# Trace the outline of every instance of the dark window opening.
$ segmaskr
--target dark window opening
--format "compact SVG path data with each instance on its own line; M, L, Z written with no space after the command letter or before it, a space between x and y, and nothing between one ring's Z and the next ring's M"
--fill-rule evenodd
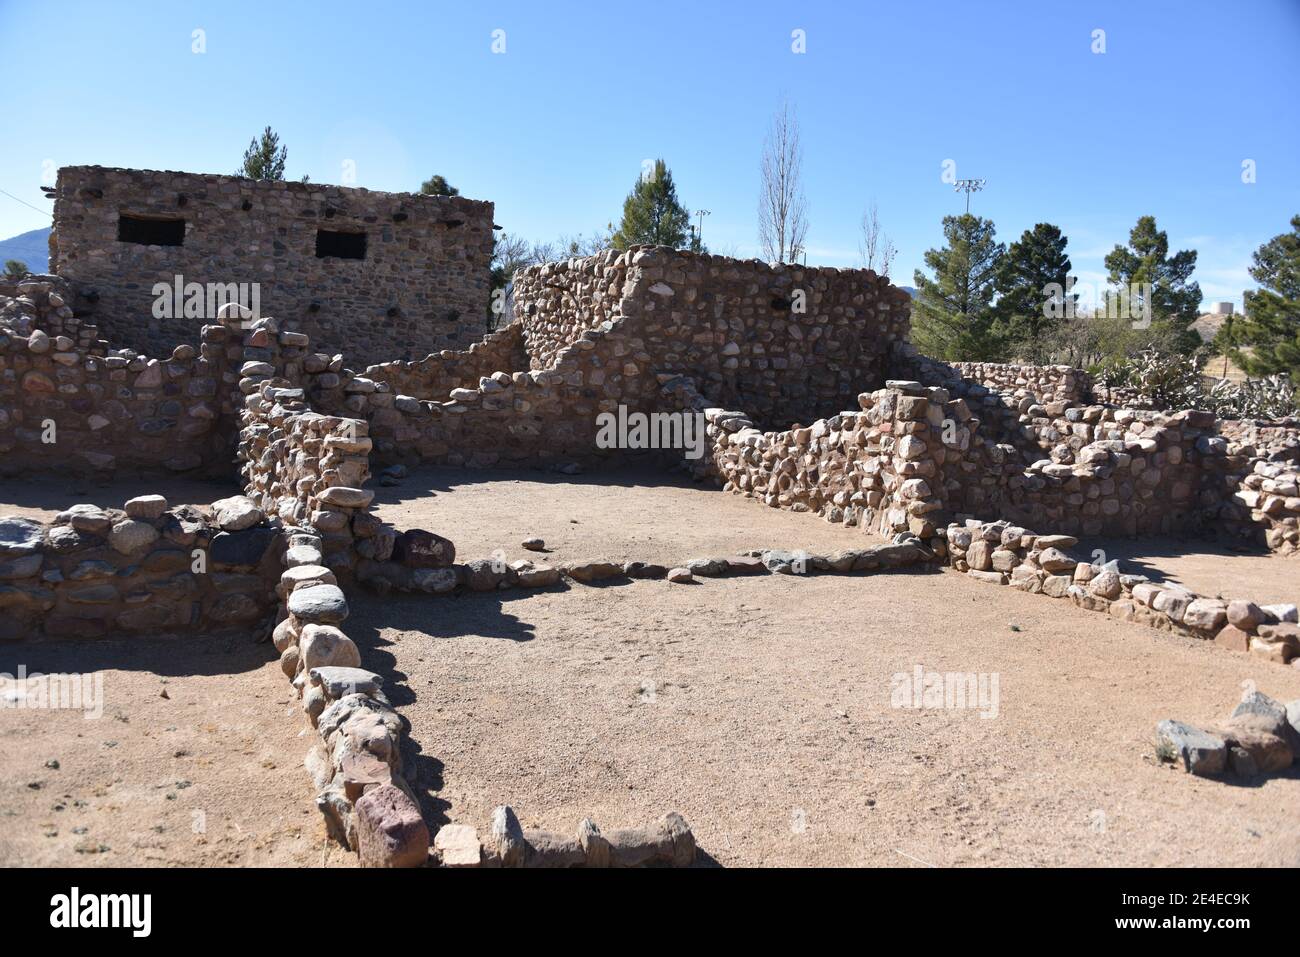
M316 236L316 258L330 257L352 259L365 259L367 235L361 232L346 232L323 230L318 230Z
M121 214L119 220L118 241L147 245L170 246L182 246L185 234L185 219L173 219L150 218Z

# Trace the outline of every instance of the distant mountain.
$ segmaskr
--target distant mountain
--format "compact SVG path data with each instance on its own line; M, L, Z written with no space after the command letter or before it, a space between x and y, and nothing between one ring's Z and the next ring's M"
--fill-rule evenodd
M907 286L897 286L909 295L909 297L915 298L917 291L915 287Z
M23 262L32 273L40 274L48 271L48 240L52 228L47 227L34 230L0 241L0 267L7 261L12 259Z

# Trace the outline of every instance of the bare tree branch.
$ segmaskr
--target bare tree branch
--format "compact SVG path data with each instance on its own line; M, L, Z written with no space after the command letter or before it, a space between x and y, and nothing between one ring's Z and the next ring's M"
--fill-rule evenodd
M860 242L860 251L865 267L883 277L888 278L891 265L897 254L897 249L879 224L877 203L873 200L869 208L863 215L861 222L862 238Z
M797 118L791 112L784 102L776 115L765 141L761 162L761 179L759 205L759 238L764 254L771 262L795 262L804 251L807 229L806 202L801 183L801 168L802 156Z

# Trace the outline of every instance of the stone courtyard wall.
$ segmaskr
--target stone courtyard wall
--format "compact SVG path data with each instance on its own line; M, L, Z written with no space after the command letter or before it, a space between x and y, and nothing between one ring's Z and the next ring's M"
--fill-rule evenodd
M269 629L275 605L274 586L280 575L281 537L259 512L221 501L208 508L185 506L171 508L163 497L149 494L126 502L124 509L102 509L92 505L74 505L47 524L13 516L0 517L0 639L131 637L141 635L153 637L238 631L244 634Z
M780 265L645 246L523 269L515 275L514 305L533 370L550 368L557 355L586 332L613 321L640 346L629 353L632 361L657 373L690 375L710 397L732 408L743 408L755 419L776 428L855 408L858 393L883 385L892 348L907 339L909 304L907 295L870 271Z
M597 447L598 417L602 412L616 413L620 405L644 411L660 407L659 380L645 361L635 358L645 354L642 341L628 332L625 319L588 331L558 354L552 369L491 373L434 401L394 392L388 381L377 381L348 372L312 372L329 357L311 356L304 382L311 407L326 414L357 416L368 423L375 465L429 463L473 467L585 467L613 463L637 454L616 450Z
M113 343L147 352L179 344L197 345L200 326L217 316L154 318L154 283L174 284L177 275L196 283L259 283L261 316L275 316L288 329L306 332L322 347L347 352L352 361L364 364L403 358L417 359L442 348L465 348L485 331L492 249L493 204L462 198L376 192L366 189L284 181L258 181L234 176L82 166L61 168L55 189L53 271L74 283L81 295L74 305L79 314L89 314ZM184 220L182 245L147 245L119 240L119 218L124 214L150 220ZM317 230L365 234L364 259L317 258Z
M1070 404L1087 403L1092 400L1093 379L1086 371L1063 365L1043 366L994 363L954 362L950 366L967 380L979 383L992 391L1001 392L1026 389L1032 392L1043 402L1063 401Z
M529 360L524 348L521 324L514 323L487 335L481 340L460 351L444 350L415 361L400 360L368 366L361 374L363 378L388 385L393 392L421 399L446 401L451 391L458 388L477 388L481 380L499 371L516 371L528 368Z
M229 332L221 326L206 326L200 333L201 346L178 345L167 358L155 359L127 350L112 349L95 327L75 318L68 303L72 295L66 282L56 276L32 277L15 287L16 298L0 298L0 476L28 472L110 475L119 471L211 471L230 474L230 435L222 420L229 412Z
M961 492L961 513L987 519L1001 517L1074 535L1197 534L1285 553L1300 551L1300 501L1295 492L1300 452L1300 423L1293 419L1270 422L1220 420L1207 411L1165 411L1100 404L1084 372L1061 367L998 366L940 362L917 354L909 344L895 350L895 369L929 383L941 384L962 401L976 426Z
M955 468L971 437L964 426L945 433L943 423L954 415L950 398L944 389L922 387L915 383L889 383L889 387L858 396L861 412L846 412L813 422L810 426L777 432L761 432L743 413L714 407L685 376L664 385L678 407L703 412L709 424L711 455L707 466L688 467L700 474L713 474L726 490L755 498L769 506L817 514L829 521L889 535L906 533L923 539L936 536L937 522L947 514L948 498L957 482Z

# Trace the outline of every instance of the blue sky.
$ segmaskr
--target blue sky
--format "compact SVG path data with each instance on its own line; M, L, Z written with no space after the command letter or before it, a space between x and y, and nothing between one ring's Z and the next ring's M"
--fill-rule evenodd
M810 263L857 265L860 215L872 199L899 252L894 281L908 284L926 249L941 243L941 216L962 210L962 198L941 182L942 163L954 159L958 176L988 179L971 210L993 219L1004 242L1041 220L1063 227L1081 280L1100 280L1103 256L1143 214L1154 214L1175 247L1200 250L1197 277L1208 300L1239 300L1252 250L1286 228L1300 200L1300 0L1037 2L754 3L385 3L77 3L0 0L0 61L7 104L0 188L42 210L50 206L38 187L51 166L86 164L232 172L251 136L270 123L289 147L289 175L339 183L345 160L355 163L357 185L402 192L440 171L467 196L495 201L497 224L539 241L592 230L614 219L645 158L665 157L687 208L710 208L703 236L715 252L757 256L758 157L771 114L784 98L796 109L802 129ZM0 194L0 238L48 224L48 216ZM1255 160L1256 183L1242 183L1242 162ZM806 53L791 52L795 29L806 31ZM492 53L493 30L505 30L505 54ZM205 31L206 53L191 52L195 29ZM1091 52L1097 29L1105 30L1105 54Z

